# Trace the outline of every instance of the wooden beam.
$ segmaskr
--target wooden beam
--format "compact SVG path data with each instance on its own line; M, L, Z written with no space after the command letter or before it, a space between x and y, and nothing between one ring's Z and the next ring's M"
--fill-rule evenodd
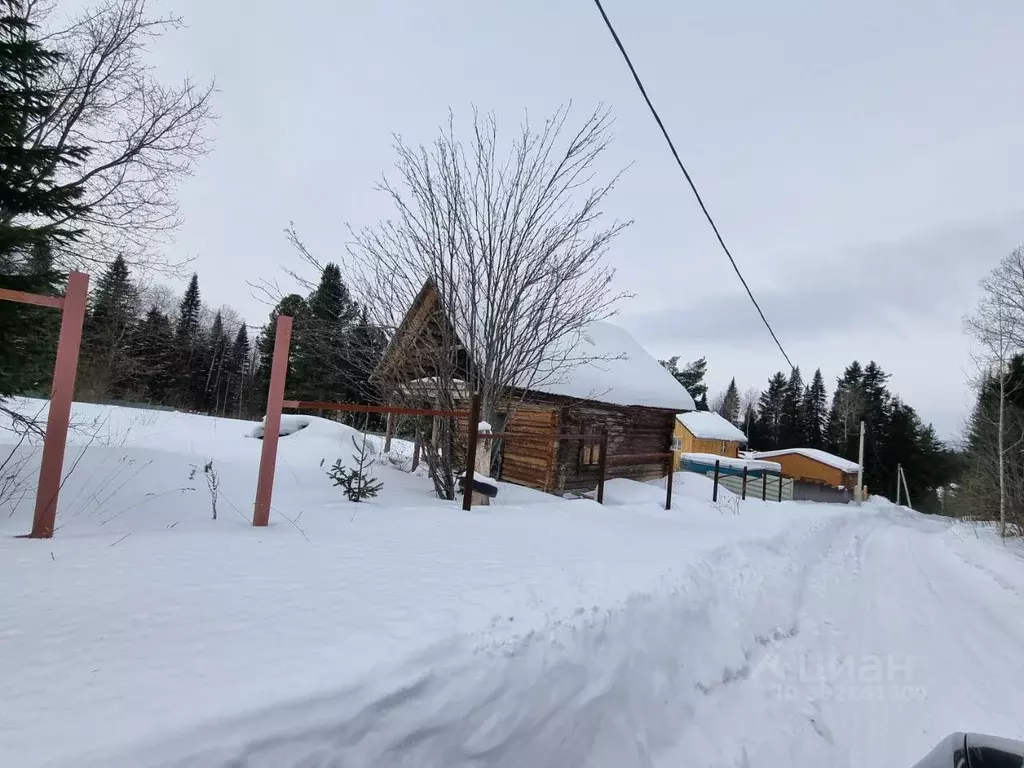
M7 289L0 289L0 300L12 301L13 302L60 309L64 306L65 300L63 297L55 296L48 296Z

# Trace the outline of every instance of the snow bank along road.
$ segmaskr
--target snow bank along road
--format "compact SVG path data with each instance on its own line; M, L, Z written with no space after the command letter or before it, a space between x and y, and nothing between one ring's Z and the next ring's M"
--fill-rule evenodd
M890 507L794 525L769 540L724 547L706 555L654 593L629 599L614 611L524 637L502 648L471 648L459 643L438 646L376 682L280 707L125 755L123 765L196 766L338 766L342 765L547 766L705 765L710 766L910 766L946 733L963 728L1024 737L1024 568L1016 553L938 522Z

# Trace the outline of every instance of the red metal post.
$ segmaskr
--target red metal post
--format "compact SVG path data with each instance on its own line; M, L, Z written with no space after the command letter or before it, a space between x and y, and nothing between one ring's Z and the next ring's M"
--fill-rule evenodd
M57 296L49 296L29 293L7 289L0 289L0 300L5 300L20 303L24 303L33 305L61 309L64 304L64 298Z
M43 448L31 538L51 538L54 530L70 414L74 393L77 367L87 300L89 277L86 273L70 272L64 300L56 360L54 369L49 410Z
M281 416L288 365L288 358L292 328L292 317L279 314L277 321L271 376L265 417L261 456L253 518L253 526L267 526L269 522L270 510L276 464L276 456L279 437Z

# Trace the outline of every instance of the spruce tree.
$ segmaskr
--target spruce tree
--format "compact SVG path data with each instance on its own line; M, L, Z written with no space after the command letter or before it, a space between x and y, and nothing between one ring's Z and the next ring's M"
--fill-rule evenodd
M70 223L89 211L79 201L83 192L81 184L60 184L57 177L60 170L77 164L89 154L87 149L76 145L72 139L54 143L39 139L35 129L53 113L56 95L48 85L55 80L54 69L60 65L61 55L42 44L35 28L28 21L26 4L18 0L0 0L0 288L56 296L65 277L54 270L52 249L57 244L73 241L81 232ZM18 393L48 396L54 358L59 315L54 310L0 301L0 397Z
M806 447L806 433L803 407L804 385L799 367L794 367L785 387L782 403L779 428L780 434L781 447L788 448Z
M227 377L226 415L241 418L247 406L246 397L248 388L249 364L251 353L247 325L242 323L231 346L228 356L226 369Z
M299 343L296 348L295 365L303 399L318 401L350 401L355 397L358 377L354 354L349 348L349 334L358 318L360 307L352 299L337 264L329 263L323 269L320 282L307 301L307 310L297 335Z
M227 355L230 347L230 340L224 328L222 315L219 310L215 316L206 340L202 356L206 372L204 410L215 415L221 413L225 404L226 396L227 377L225 371Z
M138 315L138 293L130 278L129 269L123 255L118 255L99 276L92 294L84 329L80 367L83 388L94 398L120 397L132 390L137 371L136 362L131 352L132 338Z
M679 356L675 356L667 360L660 361L661 365L667 369L687 391L695 401L698 410L708 411L707 400L707 385L704 381L707 367L707 362L705 357L686 364L682 369L678 368Z
M204 365L200 323L200 315L202 307L197 274L194 273L179 306L178 320L175 330L175 344L178 367L177 372L176 394L180 405L196 410L202 410L205 406L205 394L206 371Z
M4 301L0 301L0 399L6 395L21 394L49 397L60 322L60 313L52 309ZM60 295L60 285L66 277L53 270L52 255L48 242L38 242L31 247L27 259L17 264L7 263L6 272L0 273L0 287L8 289L53 296Z
M828 420L827 438L828 450L841 457L856 461L858 456L859 434L859 424L864 412L863 368L855 361L845 369L842 377L838 380L831 407Z
M176 388L180 383L180 378L177 374L178 357L174 331L169 318L153 306L136 328L132 344L132 353L140 373L137 385L137 393L150 403L169 405L174 404L178 401Z
M12 264L22 263L34 245L67 242L79 237L81 230L68 225L89 211L80 201L84 190L81 183L60 184L58 176L60 170L80 164L89 154L89 148L77 146L72 137L50 143L44 139L50 134L36 130L53 112L58 96L49 85L57 79L54 72L61 62L62 56L42 43L33 25L29 23L26 3L21 0L0 0L0 213L0 272L10 273Z
M285 315L293 318L293 325L285 392L292 398L302 398L304 390L304 382L300 380L300 373L296 361L302 358L304 353L303 342L305 337L304 328L307 312L306 300L297 294L290 294L281 299L271 312L267 322L262 328L257 339L256 348L255 393L259 403L265 404L269 388L278 316Z
M726 390L719 414L731 423L738 424L740 413L740 397L736 383L735 378L732 378Z
M806 436L806 443L808 447L819 449L826 448L825 434L827 429L828 409L828 396L820 368L815 371L811 384L806 391L802 408L805 422Z
M768 389L762 393L759 400L758 413L759 438L762 444L761 450L772 450L784 447L792 447L783 445L782 424L784 402L788 381L784 373L778 371L769 381Z

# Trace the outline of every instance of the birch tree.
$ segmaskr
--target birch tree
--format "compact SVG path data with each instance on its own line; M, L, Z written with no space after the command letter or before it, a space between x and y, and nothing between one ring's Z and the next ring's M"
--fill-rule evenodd
M180 28L183 20L175 16L153 16L146 0L101 0L64 20L53 0L21 0L25 18L58 56L44 83L53 107L41 113L26 109L22 116L27 148L55 147L54 160L35 169L29 185L55 180L57 190L77 190L76 206L54 221L56 227L75 230L80 236L74 246L54 247L58 267L108 262L111 253L124 253L130 263L168 266L155 246L165 242L180 223L176 195L177 182L190 174L195 163L208 149L206 130L212 119L211 102L213 83L198 84L187 78L171 84L159 79L146 59L149 46L165 34ZM83 148L75 163L60 162L64 147ZM15 210L0 210L0 226L11 226Z
M1009 498L1007 456L1015 446L1008 444L1008 429L1007 404L1010 393L1007 385L1011 360L1020 349L1024 327L1024 249L1017 248L987 277L981 282L982 294L974 314L965 319L965 329L977 342L976 360L980 370L979 383L984 388L986 380L994 381L996 398L995 417L996 448L995 453L999 508L1000 534L1005 537L1007 533L1007 517ZM985 409L979 409L980 418L985 418Z
M436 289L440 305L430 344L405 354L419 366L417 379L430 380L413 386L392 382L389 398L432 399L441 409L452 409L467 392L480 392L482 420L499 425L498 410L509 413L509 405L531 388L563 380L574 367L595 361L582 339L591 323L611 316L622 294L611 289L614 272L605 259L609 246L630 222L608 221L602 209L620 174L614 173L599 183L598 167L612 140L610 113L601 107L574 125L568 108L560 108L538 128L525 121L507 145L501 142L496 117L476 112L465 139L457 135L454 116L431 145L412 146L396 137L396 178L383 178L378 187L392 202L394 217L355 232L347 265L348 281L367 310L371 326L393 334L414 299L428 282ZM450 473L457 463L451 423L438 419L425 454L432 467L439 496L453 497ZM306 261L323 268L303 247L298 250Z

